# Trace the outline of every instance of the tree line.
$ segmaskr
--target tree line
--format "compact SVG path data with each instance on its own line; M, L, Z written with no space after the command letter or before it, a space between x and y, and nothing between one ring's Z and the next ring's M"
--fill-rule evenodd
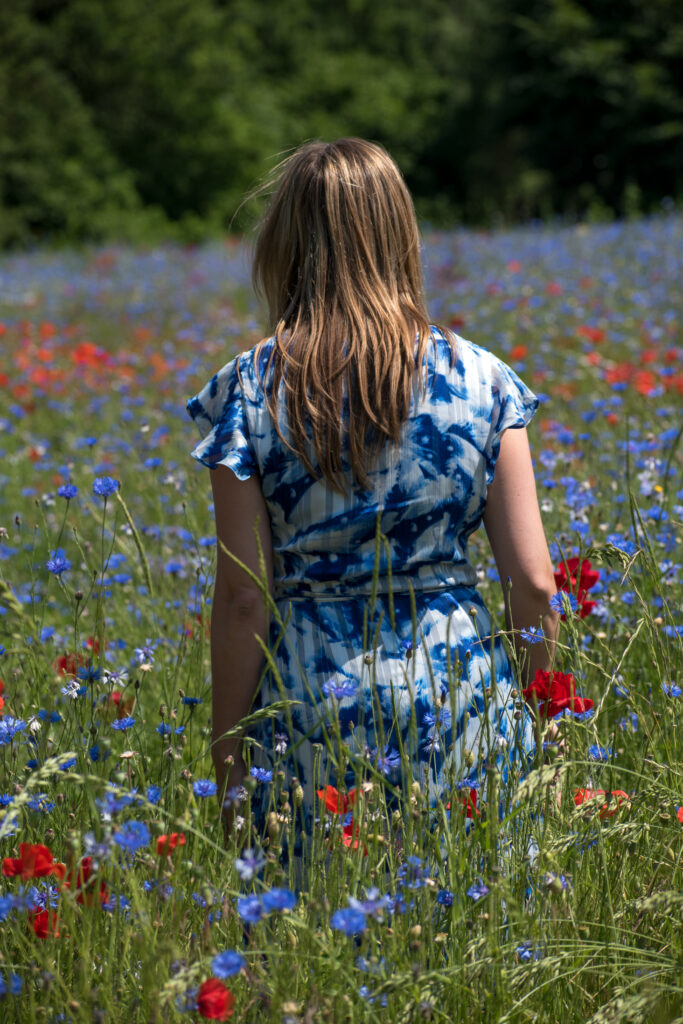
M683 195L683 4L676 0L371 0L142 0L4 0L0 16L0 247L119 238L137 241L166 237L191 240L244 227L241 200L280 156L305 139L358 135L383 143L401 166L423 218L437 225L489 223L533 218L622 216L656 209L665 196L677 203Z

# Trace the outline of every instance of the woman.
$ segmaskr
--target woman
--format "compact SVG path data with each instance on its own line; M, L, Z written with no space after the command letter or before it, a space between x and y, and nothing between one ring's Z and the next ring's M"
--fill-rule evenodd
M504 588L523 674L549 668L557 620L548 603L556 588L540 517L526 431L538 402L516 375L493 355L430 324L424 303L417 226L412 201L396 166L382 147L357 139L306 143L276 169L274 194L263 220L254 256L254 285L267 301L272 336L228 363L187 406L204 436L192 454L211 469L219 560L212 608L213 752L220 793L227 790L226 815L234 815L247 755L258 784L251 800L253 823L261 831L274 804L269 772L296 791L304 834L310 834L321 803L315 792L327 783L342 790L369 778L407 789L416 778L433 802L448 798L453 781L474 785L485 764L495 757L506 780L512 765L518 775L534 745L533 718L514 701L515 680L502 641L491 642L491 620L475 587L476 574L467 560L467 539L483 520ZM248 753L235 737L221 738L249 713L284 699L297 702L248 728ZM519 629L542 626L547 642L525 647ZM274 601L270 616L257 577ZM265 639L273 654L263 674Z

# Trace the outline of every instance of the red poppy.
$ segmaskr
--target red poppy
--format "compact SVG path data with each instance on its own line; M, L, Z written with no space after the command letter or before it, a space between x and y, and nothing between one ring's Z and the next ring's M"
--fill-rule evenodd
M681 806L677 808L677 820L683 824L683 806Z
M86 663L86 657L84 653L78 652L69 652L56 659L53 663L53 667L60 675L76 676L79 667L83 667ZM97 638L89 637L86 643L86 649L96 656L99 652L99 644Z
M572 593L576 596L579 606L579 613L582 619L594 609L596 602L586 600L587 591L595 585L600 577L599 571L593 569L589 560L585 559L579 563L579 557L573 557L564 562L560 563L554 573L555 582L558 589ZM560 617L564 620L565 614Z
M59 938L58 923L58 916L56 912L45 909L43 910L29 911L28 917L30 925L38 938L44 939L51 935Z
M356 789L351 789L347 794L339 793L335 787L328 785L323 790L316 790L318 797L325 800L326 809L332 813L345 815L354 803L356 798Z
M463 791L460 796L460 802L465 812L465 817L471 819L475 816L481 816L481 812L477 809L477 790L471 787L467 792ZM447 809L451 808L450 801L447 805Z
M5 688L3 682L0 678L0 717L2 717L2 709L4 705L4 699L2 696Z
M94 902L95 890L92 885L88 885L91 879L95 878L96 873L92 867L92 857L86 856L81 859L77 873L72 873L71 878L66 881L65 886L70 889L74 886L77 893L76 899L78 903L90 906ZM101 880L99 885L98 896L100 903L105 903L109 896L105 881Z
M585 325L577 327L576 332L580 336L585 338L593 343L600 343L605 339L606 335L605 331L601 329Z
M133 709L134 699L132 696L124 700L122 691L114 690L109 694L109 704L110 708L115 708L117 719L127 717Z
M601 819L607 817L611 817L615 814L622 802L631 800L626 792L622 790L617 790L613 791L607 796L606 791L583 788L575 791L574 796L574 801L577 806L597 800L601 798L607 797L606 801L600 805L599 815Z
M184 833L172 832L174 833L162 835L157 839L157 854L160 856L169 856L177 846L185 845L186 841Z
M359 828L357 823L352 820L348 824L344 826L342 834L342 842L347 848L357 850L361 845L361 841L359 838ZM363 842L363 855L367 857L368 851L367 846Z
M9 877L20 875L23 880L40 877L46 877L53 874L63 879L66 871L66 866L62 863L54 862L52 854L48 847L41 844L35 844L21 843L20 848L20 858L4 858L2 864L2 874Z
M199 988L197 995L197 1009L203 1018L223 1021L232 1016L235 1002L232 992L218 978L209 978L204 981Z
M523 690L525 700L532 705L535 701L538 705L540 717L551 718L565 710L580 714L591 709L594 703L591 699L577 696L574 677L570 674L564 674L556 671L551 675L548 671L538 670L531 685Z

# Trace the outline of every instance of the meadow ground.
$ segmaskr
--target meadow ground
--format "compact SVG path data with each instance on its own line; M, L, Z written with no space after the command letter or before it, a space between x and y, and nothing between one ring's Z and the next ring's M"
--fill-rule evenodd
M389 781L369 762L353 795L323 791L310 871L300 892L278 853L296 826L297 795L281 777L248 783L273 787L268 842L250 852L248 792L240 807L244 827L225 849L211 779L207 608L215 559L208 475L188 457L197 436L183 406L216 369L261 337L242 242L138 251L115 247L0 257L0 820L0 1017L6 1022L157 1022L210 1019L284 1022L350 1021L670 1022L683 1019L683 765L680 720L683 696L683 487L680 444L683 402L683 218L673 214L643 221L574 228L531 227L500 233L429 233L423 249L431 317L506 359L543 399L530 431L541 503L561 587L578 599L563 623L551 701L539 701L564 736L564 752L546 743L524 781L497 797L496 776L473 758L470 777L453 781L453 807L426 808L421 790L406 778L399 815L385 813ZM502 598L485 541L475 536L470 547L485 599L502 621ZM572 675L583 703L566 696ZM330 734L333 741L335 697L330 695ZM563 582L562 568L583 567Z

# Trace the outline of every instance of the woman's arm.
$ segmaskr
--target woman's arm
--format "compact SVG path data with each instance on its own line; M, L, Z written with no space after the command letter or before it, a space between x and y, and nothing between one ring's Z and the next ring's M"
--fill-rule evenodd
M506 601L506 627L515 629L514 641L520 663L524 662L523 686L527 686L538 669L549 670L552 661L559 617L549 606L549 600L556 592L553 570L541 519L526 428L514 428L503 432L493 483L488 488L486 507L483 520L501 580ZM520 638L518 632L521 628L541 625L548 642L528 646ZM510 579L509 599L506 582Z
M258 534L265 563L269 591L272 591L272 543L269 517L257 475L241 482L226 466L217 466L211 473L217 536L217 570L211 617L212 725L212 752L220 801L225 790L242 783L245 771L239 738L220 739L249 713L263 665L263 652L254 635L268 641L268 618L263 595L247 574L223 551L222 544L260 578L261 574L255 528L258 520ZM228 758L234 759L232 764L225 764Z

